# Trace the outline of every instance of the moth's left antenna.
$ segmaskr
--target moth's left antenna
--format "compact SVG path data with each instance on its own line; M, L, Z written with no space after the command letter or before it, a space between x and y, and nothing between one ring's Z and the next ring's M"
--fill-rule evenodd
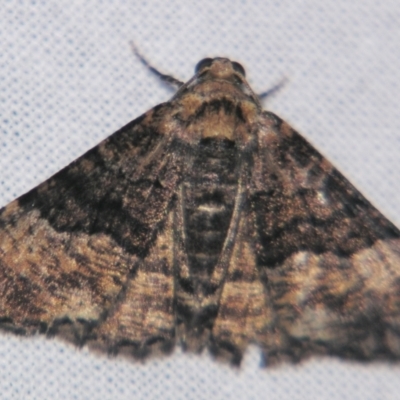
M178 88L182 86L185 83L169 75L165 74L162 73L150 64L141 54L133 42L130 42L130 44L132 51L136 57L140 60L143 65L155 75L164 82L170 85L174 86Z

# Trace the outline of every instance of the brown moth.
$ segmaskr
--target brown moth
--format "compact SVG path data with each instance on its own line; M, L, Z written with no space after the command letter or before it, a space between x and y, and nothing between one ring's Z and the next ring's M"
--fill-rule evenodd
M377 211L344 177L301 136L277 116L261 109L260 101L248 85L242 65L224 58L203 59L197 66L195 76L180 88L171 100L157 106L121 129L45 182L0 210L0 325L2 329L25 335L40 333L60 336L79 345L142 358L152 353L169 353L178 343L187 351L199 352L206 348L215 356L238 365L249 343L256 343L261 349L267 366L286 360L296 362L312 355L333 355L348 359L367 360L398 360L400 356L400 231Z

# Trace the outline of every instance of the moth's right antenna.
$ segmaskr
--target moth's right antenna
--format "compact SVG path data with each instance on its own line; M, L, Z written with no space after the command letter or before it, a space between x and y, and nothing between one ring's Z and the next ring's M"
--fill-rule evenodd
M271 97L281 90L284 85L288 82L288 80L285 76L280 82L275 85L271 88L266 91L259 94L258 95L259 100L262 101L266 99L267 98Z
M185 83L169 75L163 74L154 67L142 56L133 42L130 42L130 44L132 51L136 57L140 60L143 65L155 75L164 82L170 85L174 86L178 88L182 86Z

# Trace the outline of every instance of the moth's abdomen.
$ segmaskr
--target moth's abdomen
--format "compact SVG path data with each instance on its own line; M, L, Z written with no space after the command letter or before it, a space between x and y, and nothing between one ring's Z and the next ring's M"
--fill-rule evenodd
M201 281L210 277L220 256L229 227L233 211L237 185L237 150L234 142L226 139L214 138L202 139L194 156L193 163L184 182L184 216L185 224L186 248L191 276L196 283L196 278Z

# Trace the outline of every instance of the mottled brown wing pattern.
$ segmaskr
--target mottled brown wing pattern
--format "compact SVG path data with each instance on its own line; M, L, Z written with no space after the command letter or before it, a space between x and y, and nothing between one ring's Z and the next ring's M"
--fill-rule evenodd
M111 353L125 353L141 359L151 353L169 353L177 342L187 351L200 352L207 348L216 357L238 364L250 342L260 346L268 366L285 360L298 361L312 355L332 355L361 360L400 360L400 231L388 221L327 161L304 139L276 116L262 110L258 99L247 84L242 66L225 58L201 60L193 78L181 87L171 101L156 107L119 131L47 181L0 210L0 328L23 334L58 334L75 343Z
M400 231L386 219L325 159L303 138L283 121L271 113L265 112L260 122L259 141L259 150L255 159L250 201L255 217L255 225L258 237L257 264L265 286L273 320L271 333L263 344L268 364L285 359L297 361L312 354L331 354L346 358L363 360L382 359L399 359L400 352Z
M173 339L172 302L172 263L161 253L157 253L157 260L149 250L163 245L162 241L171 241L170 229L165 221L173 205L175 192L181 175L183 155L179 156L179 146L168 136L161 133L158 125L170 108L168 104L157 107L128 125L45 182L13 202L0 211L0 320L2 328L25 334L41 333L59 334L80 345L92 338L97 341L96 347L106 345L111 349L118 343L126 321L120 320L120 325L109 332L107 341L97 330L104 320L112 318L126 307L120 302L129 301L134 316L142 327L145 319L158 314L158 325L147 325L127 338L139 353L143 353L143 342L152 336L169 343ZM136 282L134 297L140 295L139 304L132 296L132 281Z

